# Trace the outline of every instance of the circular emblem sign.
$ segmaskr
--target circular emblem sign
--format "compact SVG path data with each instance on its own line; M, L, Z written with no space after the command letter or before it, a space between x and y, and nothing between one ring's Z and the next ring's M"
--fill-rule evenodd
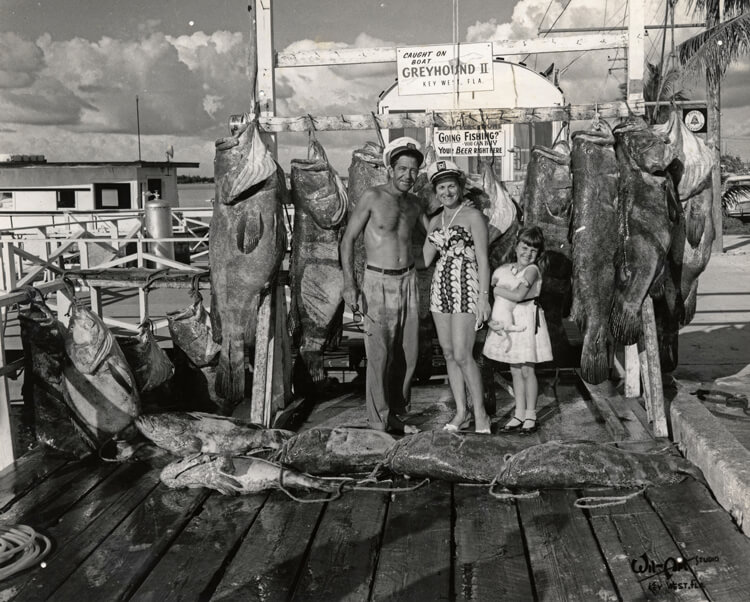
M694 132L700 131L704 127L705 123L705 117L701 111L695 110L690 110L685 114L684 119L685 124L688 129Z

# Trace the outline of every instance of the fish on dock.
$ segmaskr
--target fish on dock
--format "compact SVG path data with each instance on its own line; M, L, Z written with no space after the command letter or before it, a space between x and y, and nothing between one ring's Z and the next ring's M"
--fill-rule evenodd
M572 133L571 169L573 177L573 203L570 227L572 266L573 305L572 314L583 334L583 341L580 365L582 378L593 385L603 382L609 377L609 312L611 307L613 283L615 279L614 260L617 249L618 222L618 166L614 148L614 136L608 123L603 120L586 130Z
M127 439L136 433L132 423L142 410L135 378L115 338L100 317L74 299L71 308L70 321L64 339L66 352L70 361L64 368L64 382L71 409L77 417L76 425L83 425L92 440L102 444L116 436Z
M338 175L329 162L322 146L317 140L310 138L307 159L293 159L291 163L291 193L295 211L289 277L291 296L289 315L289 327L295 347L299 349L295 370L297 388L301 389L310 384L314 387L322 387L326 380L322 354L340 328L343 314L343 273L339 255L339 244L346 225L348 204L346 189Z
M315 477L260 458L239 456L217 456L201 454L178 460L165 466L160 473L160 479L169 488L210 488L226 495L254 494L273 489L303 489L334 493L340 492L344 480L337 480Z
M217 140L214 166L216 194L209 236L209 256L212 291L211 319L214 340L222 345L216 377L216 393L230 402L239 402L245 397L245 351L254 346L260 300L276 277L286 249L286 231L284 226L283 207L287 193L284 174L261 140L257 121L247 116L248 123L240 125L234 135Z
M359 473L373 470L384 458L387 452L397 442L390 434L373 429L342 427L334 428L314 428L297 434L286 441L273 459L283 464L304 472L318 475Z
M597 487L630 488L674 484L690 476L704 483L703 474L690 461L671 453L644 453L621 449L613 445L588 441L551 441L529 447L509 457L497 476L497 483L509 489L563 489Z
M635 344L641 334L641 306L647 294L660 296L666 274L665 260L671 244L675 226L679 220L682 209L677 199L672 180L666 171L673 158L673 153L666 140L653 132L641 117L632 117L614 128L615 148L620 175L618 191L619 219L618 249L615 258L615 283L609 321L610 331L615 339L627 345Z
M267 429L259 425L235 418L200 412L166 412L154 414L143 414L134 422L141 433L159 447L179 456L186 456L202 453L229 455L239 455L256 450L279 450L285 442L293 436L293 432L280 429Z
M395 473L409 476L434 478L454 482L491 483L503 468L505 455L517 453L529 444L521 436L490 436L468 432L454 433L440 430L426 431L405 437L396 442L385 455L384 465Z
M22 390L25 407L31 408L36 439L43 445L79 459L88 456L96 444L89 438L84 430L76 427L66 396L63 373L67 359L63 334L64 329L46 304L38 289L27 287L28 300L19 305L19 318L21 338L24 354L24 377Z

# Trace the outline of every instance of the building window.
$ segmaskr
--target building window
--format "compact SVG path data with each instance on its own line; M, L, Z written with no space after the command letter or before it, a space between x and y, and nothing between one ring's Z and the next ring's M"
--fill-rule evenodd
M94 186L94 195L95 209L131 209L131 189L130 184L126 183L121 184L111 183L96 183Z
M13 192L7 191L0 191L0 210L10 210L14 209L14 199Z
M63 189L57 191L57 209L75 209L75 190L69 189Z

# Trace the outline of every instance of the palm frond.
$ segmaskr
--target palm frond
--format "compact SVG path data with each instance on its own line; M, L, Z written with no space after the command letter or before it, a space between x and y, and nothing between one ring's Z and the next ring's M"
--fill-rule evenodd
M696 14L704 14L707 12L718 15L719 9L719 0L687 0L686 5L687 11ZM724 0L725 6L725 15L734 16L750 11L750 0Z
M741 56L750 52L750 11L694 36L679 45L677 51L680 62L686 70L705 70L711 80L715 81L723 77L729 65Z

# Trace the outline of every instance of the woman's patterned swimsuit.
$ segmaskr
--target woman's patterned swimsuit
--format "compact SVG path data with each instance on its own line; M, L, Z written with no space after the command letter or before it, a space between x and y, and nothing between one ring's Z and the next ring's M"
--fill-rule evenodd
M440 313L475 313L478 297L478 270L474 242L469 230L460 225L451 225L445 228L439 228L430 233L429 240L437 249L440 254L432 280L430 298L430 311Z

